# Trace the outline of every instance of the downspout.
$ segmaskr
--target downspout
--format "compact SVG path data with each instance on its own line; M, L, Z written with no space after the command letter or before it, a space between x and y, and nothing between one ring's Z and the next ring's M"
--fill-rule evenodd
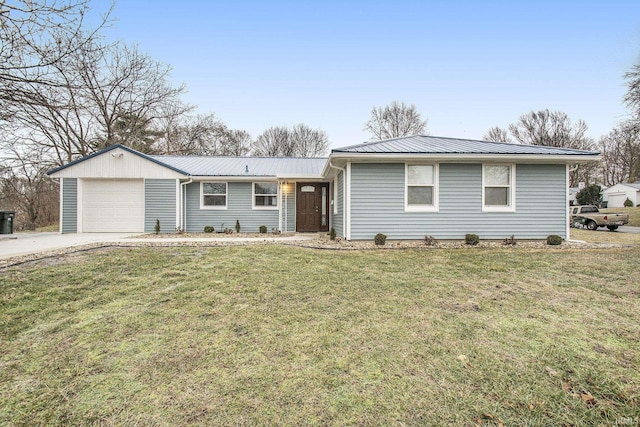
M342 234L345 239L347 235L346 231L347 229L346 212L346 196L347 198L346 189L346 171L344 167L342 168L336 166L329 160L328 165L332 168L341 171L343 174L343 210L342 214L343 218L343 227ZM335 200L334 203L338 203Z
M180 211L180 223L178 226L180 230L186 232L186 190L185 186L193 182L193 178L189 178L189 180L180 184L180 188L181 196L180 198L181 202L179 207Z

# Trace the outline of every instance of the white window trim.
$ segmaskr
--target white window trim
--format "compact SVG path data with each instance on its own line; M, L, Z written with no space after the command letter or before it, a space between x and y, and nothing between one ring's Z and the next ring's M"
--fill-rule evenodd
M220 181L201 181L200 184L200 209L211 210L227 210L229 194L228 187L228 182ZM210 183L225 184L225 206L210 206L204 204L204 190L203 188L205 183Z
M405 163L404 199L404 212L439 212L439 163ZM408 205L408 174L409 166L433 166L433 205Z
M252 182L251 186L252 188L252 210L278 210L280 206L280 186L277 181L264 181L260 182ZM275 196L277 198L275 206L266 206L256 205L255 203L257 195L264 196L272 196L274 195L260 194L255 194L255 184L276 184L277 191Z
M338 214L338 179L337 174L333 181L333 215Z
M516 165L513 163L482 163L482 212L516 212L516 190L515 186L516 180ZM509 197L509 206L485 206L485 166L507 166L510 168ZM507 187L505 186L497 186L493 185L489 187Z

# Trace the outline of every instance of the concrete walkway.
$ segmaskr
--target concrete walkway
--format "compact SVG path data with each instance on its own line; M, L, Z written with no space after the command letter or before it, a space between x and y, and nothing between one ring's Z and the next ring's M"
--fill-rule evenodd
M201 242L226 242L230 243L249 242L283 242L305 240L312 240L317 238L318 234L295 234L288 236L271 237L268 235L264 237L213 237L209 238L169 237L137 237L140 233L97 233L63 234L56 232L36 232L32 233L18 233L10 235L0 235L0 260L21 256L34 254L90 244L101 243L107 244L122 243L156 243Z

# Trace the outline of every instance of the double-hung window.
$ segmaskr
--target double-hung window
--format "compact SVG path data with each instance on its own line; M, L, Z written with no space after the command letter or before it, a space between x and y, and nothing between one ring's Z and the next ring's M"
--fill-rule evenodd
M438 211L438 164L406 164L405 169L405 211Z
M201 209L227 209L227 182L201 182Z
M493 164L483 164L483 173L482 177L483 187L483 211L494 211L511 212L515 211L515 165Z
M278 184L275 182L261 182L259 183L253 183L253 209L278 209Z

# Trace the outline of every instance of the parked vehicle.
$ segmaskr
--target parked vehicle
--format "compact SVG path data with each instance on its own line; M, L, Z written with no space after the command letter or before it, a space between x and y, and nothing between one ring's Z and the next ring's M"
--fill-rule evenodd
M595 230L600 227L606 227L611 231L615 231L619 226L627 224L629 221L629 215L624 213L600 213L598 207L591 205L584 205L580 206L574 206L570 207L570 223L573 228L584 227L590 230Z

